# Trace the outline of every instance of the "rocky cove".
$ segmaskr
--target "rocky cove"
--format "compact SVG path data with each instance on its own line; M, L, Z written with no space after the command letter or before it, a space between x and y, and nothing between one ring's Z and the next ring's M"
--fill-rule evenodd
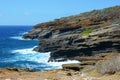
M47 80L62 80L64 79L63 78L68 77L64 80L111 80L109 79L115 80L119 80L120 76L120 61L120 33L120 6L116 6L114 7L107 8L100 10L94 10L90 12L82 13L77 15L66 17L43 23L38 24L33 27L33 29L23 36L23 38L28 39L36 39L40 42L39 43L34 49L34 51L41 52L51 52L50 56L49 61L57 61L55 62L70 60L77 60L81 63L64 64L63 63L62 68L60 71L58 70L55 72L53 69L53 73L59 73L62 71L66 75L61 79L57 77L57 78L54 79L55 76L51 77L52 78ZM62 76L61 74L58 75Z
M120 6L116 6L114 7L107 8L100 10L94 10L89 12L83 13L77 15L66 17L43 23L38 24L34 26L32 30L28 31L23 37L23 38L28 39L36 39L40 42L39 43L33 50L39 52L51 52L50 56L49 61L56 61L56 62L68 60L77 60L81 62L79 63L65 64L62 65L62 69L58 69L42 71L41 72L28 69L16 68L6 68L0 69L0 80L120 80L120 28Z

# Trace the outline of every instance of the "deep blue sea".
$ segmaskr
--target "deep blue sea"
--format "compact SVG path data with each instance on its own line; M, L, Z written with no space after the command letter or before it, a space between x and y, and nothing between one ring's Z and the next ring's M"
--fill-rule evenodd
M49 63L47 62L49 58L50 54L50 52L44 53L37 52L33 51L33 49L38 43L38 41L36 40L26 40L22 38L22 35L26 33L28 31L32 29L32 26L0 26L0 68L14 68L12 67L21 68L27 68L40 71L42 70L46 70L58 68L61 68L61 65L64 63L73 63L77 61L71 61L69 60L65 62L49 62Z

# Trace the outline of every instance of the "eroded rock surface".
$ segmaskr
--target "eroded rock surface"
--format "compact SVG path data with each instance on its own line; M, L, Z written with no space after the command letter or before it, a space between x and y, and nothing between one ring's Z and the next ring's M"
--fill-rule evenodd
M38 45L34 50L40 52L51 52L50 58L49 61L61 61L60 59L64 60L71 59L77 59L76 57L86 56L90 56L101 53L105 53L116 52L114 53L120 52L120 12L120 7L118 6L114 7L113 7L101 10L96 10L89 12L80 14L80 15L73 16L57 19L53 21L39 24L34 27L33 29L23 36L26 40L27 38L34 39L38 39L40 43ZM91 30L91 32L87 33L89 32L84 33L85 30Z

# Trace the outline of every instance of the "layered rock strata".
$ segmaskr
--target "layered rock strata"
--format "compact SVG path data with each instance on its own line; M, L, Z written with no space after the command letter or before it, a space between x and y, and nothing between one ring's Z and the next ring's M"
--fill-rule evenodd
M92 56L96 54L102 53L106 53L115 52L115 53L120 52L120 12L120 8L119 6L115 6L115 7L108 8L101 10L94 10L90 12L80 14L80 15L73 16L57 19L53 21L48 22L39 24L35 26L34 27L33 29L23 36L26 40L27 38L34 39L38 39L39 43L39 45L33 50L40 52L51 52L50 56L49 61L59 61L63 60L72 59L79 60L78 56L79 57L83 56Z

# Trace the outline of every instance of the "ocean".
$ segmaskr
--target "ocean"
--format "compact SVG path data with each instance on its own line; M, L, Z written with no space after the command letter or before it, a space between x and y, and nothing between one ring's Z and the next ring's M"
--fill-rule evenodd
M71 63L75 63L79 61L70 61L70 60L63 62L48 62L48 60L50 56L50 52L42 53L33 51L33 49L38 43L38 41L36 40L26 40L22 38L23 34L24 34L28 31L32 29L32 26L0 26L0 68L27 68L38 71L54 69L61 68L61 65L64 64Z

